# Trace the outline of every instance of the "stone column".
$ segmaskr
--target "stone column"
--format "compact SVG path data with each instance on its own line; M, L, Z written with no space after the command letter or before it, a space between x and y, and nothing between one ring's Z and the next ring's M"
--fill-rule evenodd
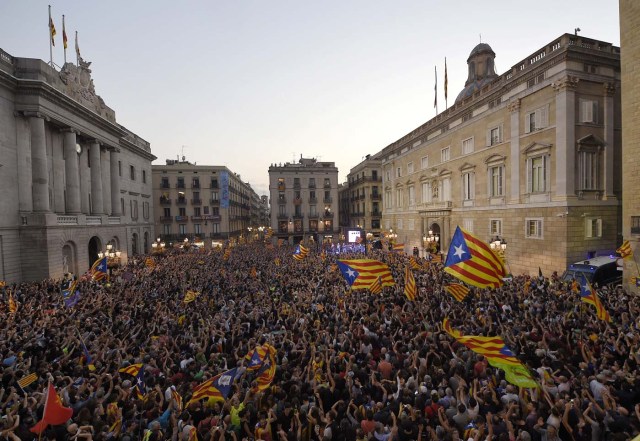
M110 156L111 200L112 216L121 216L120 189L119 162L119 149L114 149L110 151Z
M604 153L604 169L603 180L604 188L603 199L616 199L614 192L614 158L615 148L614 125L614 105L615 85L611 83L604 83L604 140L605 144Z
M66 213L73 214L77 214L81 212L80 190L79 162L76 147L76 132L71 129L66 129L62 131L63 136L65 163L66 203Z
M81 201L81 212L87 215L91 214L90 199L89 195L91 191L90 178L90 170L88 166L88 158L89 152L87 146L84 145L79 156L79 163Z
M49 178L46 147L45 122L43 115L38 114L29 115L29 119L31 135L32 182L33 208L34 212L46 212L50 211L49 187Z
M518 203L520 196L520 183L519 174L521 157L520 152L519 138L520 132L520 114L519 112L521 103L520 99L515 99L514 101L509 103L507 107L510 113L510 124L511 128L510 139L510 166L509 201L513 203ZM506 182L506 176L504 178Z
M560 199L575 198L575 166L576 156L575 133L575 117L576 113L575 96L575 90L579 80L577 77L567 76L552 84L556 92L556 136L555 159L551 164L555 166L555 181L556 189L555 196Z
M24 213L33 211L32 178L32 167L30 141L30 126L29 121L20 114L16 113L16 134L17 156L17 171L19 203L19 211Z
M111 181L110 172L110 153L108 149L101 152L101 172L102 178L103 200L103 213L109 215L110 215L112 211L111 202L111 188L110 179Z
M92 205L91 210L92 214L102 214L104 209L102 186L102 181L100 156L100 143L96 140L90 143L90 148L91 182L91 199Z

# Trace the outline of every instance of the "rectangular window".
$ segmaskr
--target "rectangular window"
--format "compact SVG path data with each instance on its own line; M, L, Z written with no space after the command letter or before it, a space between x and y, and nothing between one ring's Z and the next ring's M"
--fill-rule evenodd
M598 153L594 151L580 151L578 155L579 176L580 190L599 190L599 162Z
M474 149L474 138L472 137L462 141L462 154L464 155L468 154L473 153Z
M504 166L495 166L489 168L490 197L499 197L504 196Z
M377 170L372 170L372 179L373 181L377 181L378 179L378 174Z
M219 216L219 207L212 207L212 215L215 216Z
M392 208L392 195L391 191L385 191L385 199L384 197L385 208Z
M206 216L207 215L210 213L210 207L208 206L204 206L203 208L203 212Z
M493 236L495 235L500 236L502 235L502 220L500 219L491 219L490 222L490 235Z
M442 200L445 201L451 201L451 180L450 178L446 178L442 180Z
M388 169L386 172L386 180L389 181L390 181L390 172Z
M450 160L450 148L448 147L441 149L441 162L445 162Z
M163 234L166 235L170 235L171 233L171 224L163 224Z
M179 210L179 216L186 216L186 208L182 207L180 207Z
M503 140L503 134L502 125L498 125L500 126L494 127L489 129L487 135L487 144L488 146L492 146L501 143Z
M161 180L161 188L169 188L169 181L168 177L162 177Z
M543 219L533 219L527 218L525 221L525 238L542 239L543 237Z
M316 186L315 182L315 178L309 178L309 182L308 184L309 188L315 188Z
M586 218L585 220L586 238L598 238L602 237L602 218Z
M429 160L428 156L426 156L421 158L421 169L425 169L429 167Z
M410 186L409 188L408 186L408 191L409 205L411 206L415 205L415 188L414 186Z
M186 224L180 224L178 225L179 229L179 234L182 235L186 235Z
M214 234L218 234L220 231L220 224L218 223L213 223L212 227L212 231Z
M581 123L592 123L594 124L598 122L598 102L594 100L580 99L579 102L579 114Z
M171 209L169 208L164 208L164 217L171 217Z
M411 162L407 164L407 174L412 174L414 171L414 166L413 162Z
M143 170L142 173L142 182L145 183L146 183L146 170Z
M201 216L201 208L199 207L194 207L194 216L198 217Z
M147 202L143 202L143 217L145 220L149 219L149 203Z
M530 166L531 184L530 193L540 193L546 191L546 175L545 164L546 166L545 156L539 156L530 159Z
M212 192L212 201L218 201L219 199L219 193L217 192Z
M177 183L176 188L185 188L184 177L178 177L177 179Z
M317 206L315 205L310 205L309 208L310 216L316 216L317 214Z
M118 161L118 172L120 177L122 177L122 162L120 161Z
M424 182L421 184L422 198L422 202L425 203L430 203L431 201L431 183L429 182Z
M473 229L474 225L473 219L463 219L463 228L467 231L471 233L473 233Z
M402 177L401 176L401 167L397 167L396 170L396 178Z
M329 178L325 178L324 181L324 187L327 188L331 188L331 183Z
M212 178L211 181L211 188L213 189L217 189L218 187L218 182L217 178Z
M396 207L402 207L403 205L402 189L396 189Z
M192 181L192 188L200 188L200 185L199 178L193 178Z
M132 164L130 167L130 179L133 181L135 181L136 177L135 172L135 168Z
M125 216L125 203L124 198L122 198L120 199L121 205L121 210L122 216Z
M462 177L463 183L462 181L463 193L463 200L468 201L474 199L474 172L463 173Z
M300 178L294 178L294 188L300 188Z
M525 114L525 133L529 133L548 127L548 105L545 106Z
M194 234L198 235L201 234L201 224L194 224Z

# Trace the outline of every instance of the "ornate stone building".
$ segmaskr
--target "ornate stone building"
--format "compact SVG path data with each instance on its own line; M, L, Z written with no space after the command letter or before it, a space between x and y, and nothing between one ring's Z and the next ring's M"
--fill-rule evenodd
M60 277L67 272L78 274L86 271L108 244L122 253L121 260L147 250L153 236L150 163L154 159L148 143L118 123L114 113L96 93L91 76L90 63L80 60L79 67L67 62L59 72L41 60L14 57L0 50L0 181L4 189L0 201L2 212L0 216L0 279L15 282Z
M633 277L640 277L636 262L640 262L640 194L638 190L640 186L640 91L640 4L634 0L620 0L620 17L622 89L622 169L623 191L622 230L624 238L630 241L634 255L635 262L629 259L625 260L624 280L626 287L640 293L640 288L631 282Z
M506 256L512 273L537 273L539 266L545 273L562 272L568 263L599 255L613 253L620 241L621 173L620 50L608 43L566 33L522 60L502 75L496 74L494 64L495 53L488 44L479 44L468 57L469 77L454 105L376 154L382 161L383 195L383 228L398 233L397 242L405 243L407 252L416 246L423 250L429 230L439 237L444 252L457 224L487 241L497 236L507 243Z
M341 229L337 226L338 218L338 170L334 162L319 162L315 159L301 158L298 163L272 164L269 168L269 180L271 215L271 226L274 231L274 237L287 240L291 243L298 243L305 238L313 238L316 242L337 240Z

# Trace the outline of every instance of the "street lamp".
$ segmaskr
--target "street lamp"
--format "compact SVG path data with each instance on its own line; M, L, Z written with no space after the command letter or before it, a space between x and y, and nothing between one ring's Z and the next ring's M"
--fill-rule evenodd
M434 233L433 230L429 230L427 234L423 236L424 248L428 250L429 253L434 253L438 251L439 235L438 233Z
M161 240L160 236L151 245L153 254L160 254L164 253L165 249L165 243L161 241Z
M495 238L490 238L489 243L490 247L499 258L506 264L506 255L507 243L506 239L500 237L500 236L496 235Z
M117 267L120 265L120 261L121 251L115 249L112 243L107 243L105 252L102 251L98 252L98 257L101 259L105 257L107 258L107 267L110 268Z

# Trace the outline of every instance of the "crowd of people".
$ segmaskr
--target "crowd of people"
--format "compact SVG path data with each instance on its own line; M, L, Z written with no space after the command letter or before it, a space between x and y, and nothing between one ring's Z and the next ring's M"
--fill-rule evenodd
M0 302L0 440L187 440L282 441L529 440L564 441L629 440L640 434L640 299L620 287L598 290L612 322L598 320L593 307L580 301L580 294L556 277L516 276L497 289L474 290L460 303L442 289L449 277L436 262L414 271L419 294L413 303L403 295L403 272L410 256L375 250L367 256L388 263L397 284L377 295L350 289L334 260L365 258L362 254L311 253L303 260L292 259L292 249L255 243L235 246L225 255L222 250L171 251L151 259L133 258L103 282L82 279L78 285L81 298L74 306L64 306L59 279L6 286ZM500 336L540 383L538 388L522 388L505 382L503 371L489 365L484 357L461 345L441 328L445 318L464 335ZM73 409L72 417L64 424L48 426L39 436L30 430L42 417L48 384L54 385L63 406ZM256 373L248 368L247 354L265 345L275 348L276 374L267 388L257 388ZM228 396L190 401L195 386L231 368L238 368ZM142 363L145 397L136 394L136 378L120 370ZM16 382L34 372L38 379L23 389ZM16 301L17 312L8 313L8 292ZM187 290L201 293L190 303L183 302Z

